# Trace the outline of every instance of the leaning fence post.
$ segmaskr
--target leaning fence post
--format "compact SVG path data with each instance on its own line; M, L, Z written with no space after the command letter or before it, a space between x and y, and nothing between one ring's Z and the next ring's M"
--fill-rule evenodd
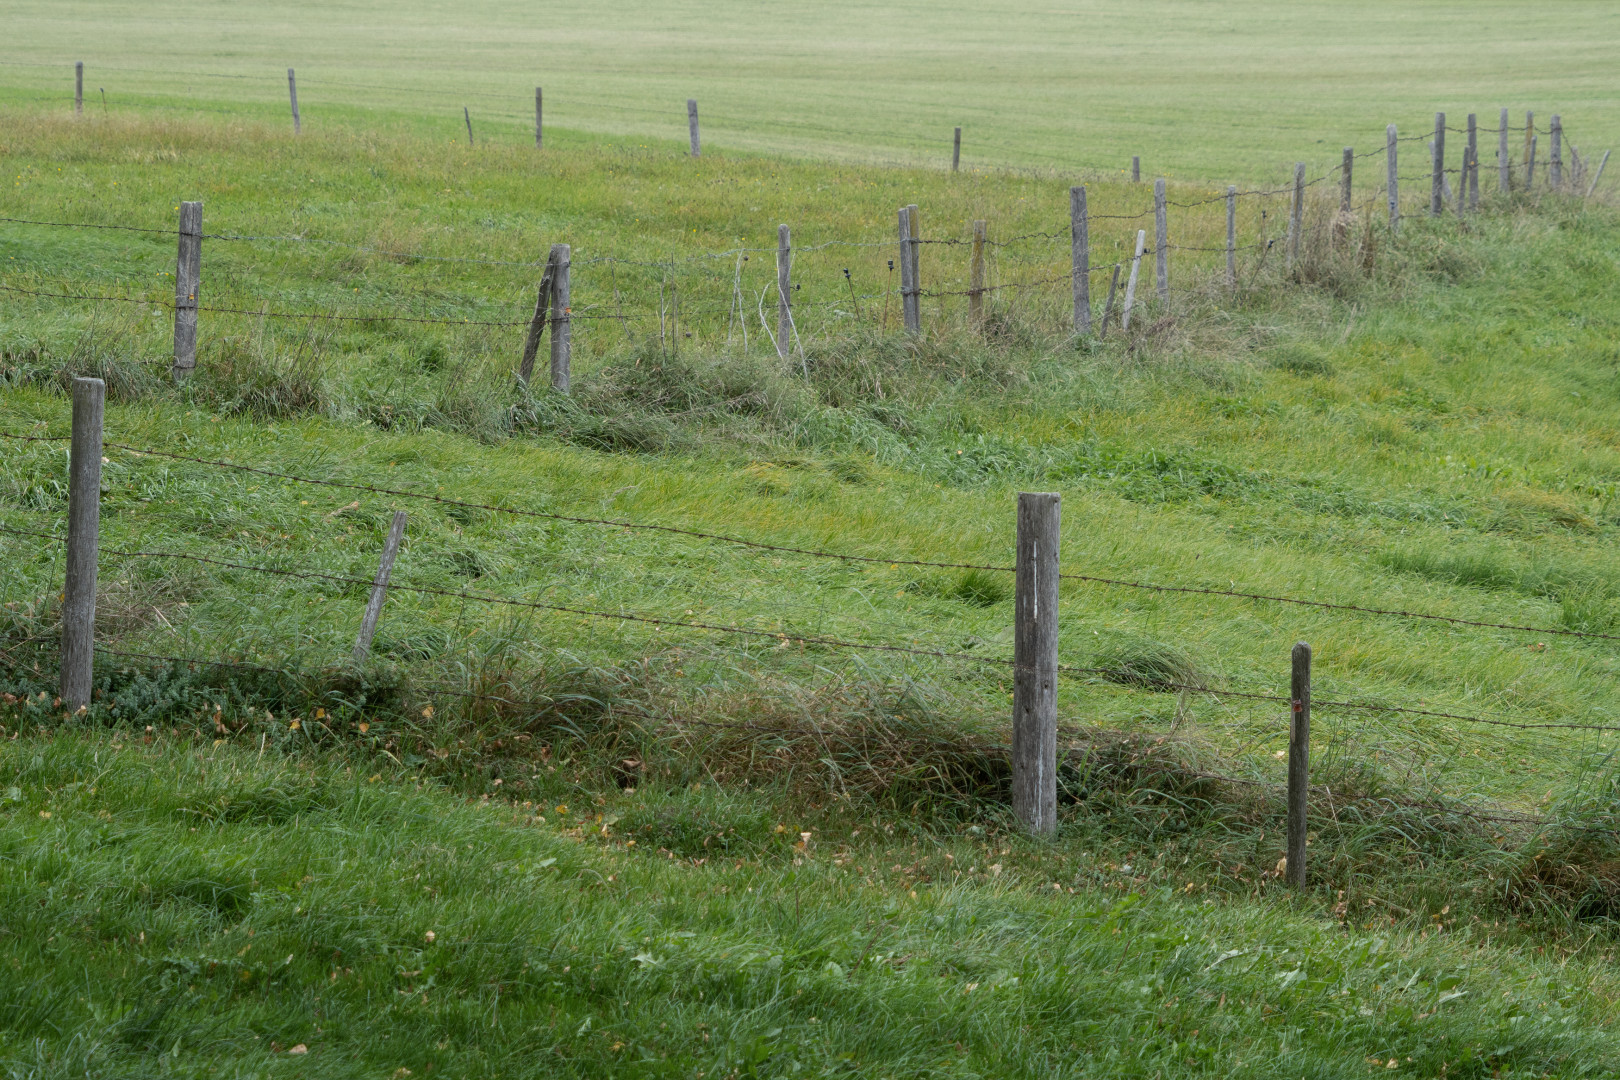
M535 310L529 328L519 367L518 380L526 389L530 383L540 341L545 329L548 317L555 271L556 256L554 252L548 257L538 289Z
M551 250L552 276L550 321L551 325L550 360L552 389L565 394L569 393L571 372L571 298L570 275L571 246L567 244L553 244Z
M1398 143L1397 124L1389 124L1386 130L1387 190L1389 226L1392 233L1398 231L1399 223L1399 181L1397 161Z
M395 511L356 641L351 654L351 661L356 664L362 664L368 657L386 595L391 573L405 529L407 514L403 511Z
M80 61L75 64L75 86L74 111L76 116L82 115L83 111L84 62Z
M1226 259L1227 283L1229 288L1235 288L1237 284L1236 261L1236 209L1237 187L1229 184L1226 194Z
M953 173L959 171L961 144L962 128L958 125L954 130L952 164L951 169Z
M1610 155L1611 151L1606 150L1601 160L1595 175L1586 193L1588 199L1594 193Z
M1440 216L1445 209L1444 190L1445 185L1443 172L1444 164L1445 117L1444 112L1436 112L1435 118L1434 138L1432 144L1432 173L1430 211L1431 216Z
M1340 204L1339 212L1334 222L1333 234L1335 245L1341 243L1346 236L1352 212L1352 184L1354 153L1353 147L1344 147L1342 152Z
M1073 185L1070 189L1072 286L1074 329L1077 334L1090 334L1092 319L1090 304L1089 277L1089 226L1086 187Z
M690 156L696 158L700 156L700 141L697 103L695 99L688 99L687 106L689 124Z
M1162 300L1168 300L1168 244L1166 182L1163 177L1155 180L1154 205L1156 236L1156 283L1158 296Z
M293 68L289 67L287 73L291 111L296 135L301 133L301 122L296 90L295 72Z
M1298 260L1303 220L1303 212L1305 163L1299 161L1295 166L1295 172L1287 244L1287 267L1291 272Z
M1288 755L1286 878L1290 885L1303 889L1307 881L1307 810L1309 775L1309 740L1311 693L1311 646L1300 641L1293 646L1291 682L1291 722Z
M1012 795L1014 815L1028 832L1049 835L1056 829L1056 686L1058 670L1058 591L1061 496L1055 493L1019 493L1017 504L1014 654L1013 764Z
M1466 209L1470 163L1469 152L1465 143L1461 157L1459 172L1459 182L1455 192L1455 207L1457 216L1461 218L1465 216Z
M1126 291L1122 313L1122 331L1128 331L1132 312L1134 307L1134 299L1141 261L1145 251L1145 230L1139 230Z
M464 105L464 118L468 135L469 142L469 146L473 146L473 131L470 119L470 112L467 106Z
M1107 299L1100 327L1099 338L1106 338L1108 326L1113 313L1121 269L1120 264L1116 263L1113 267L1112 276Z
M970 323L976 328L983 325L983 300L985 269L984 255L987 238L987 221L976 219L973 223L973 236L970 272L969 311Z
M203 205L199 200L181 203L179 219L174 334L174 356L171 374L177 381L188 377L195 370L198 323L198 295L200 287L200 255Z
M73 381L73 404L69 467L69 496L67 550L61 618L60 695L70 713L90 704L93 687L93 667L98 558L99 506L101 480L105 386L101 379L76 377Z
M537 86L535 90L535 145L537 149L542 148L542 88Z
M1506 193L1511 190L1511 167L1508 148L1509 110L1503 107L1500 111L1499 124L1498 157L1498 174L1499 192Z
M793 326L790 312L791 278L791 234L788 224L780 224L778 232L777 265L777 283L779 296L777 326L777 350L780 358L789 357Z
M1467 119L1468 158L1470 166L1466 179L1468 184L1468 202L1470 211L1477 211L1479 202L1477 119L1476 114L1469 113Z
M1140 183L1140 156L1133 155L1131 162L1131 183Z
M1550 123L1550 134L1551 140L1549 170L1549 180L1551 188L1556 191L1561 190L1563 177L1562 144L1562 135L1561 116L1553 113Z

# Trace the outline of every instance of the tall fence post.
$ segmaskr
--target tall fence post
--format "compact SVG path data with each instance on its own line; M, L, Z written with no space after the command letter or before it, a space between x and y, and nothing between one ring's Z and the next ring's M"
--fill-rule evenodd
M1070 191L1072 284L1074 329L1077 334L1090 334L1092 321L1089 279L1089 220L1087 204L1087 192L1085 186L1071 186Z
M1309 748L1312 650L1309 644L1300 641L1293 646L1291 681L1291 720L1288 757L1286 876L1288 883L1303 890L1307 882L1307 812L1309 777Z
M1121 331L1128 331L1130 321L1134 306L1134 298L1138 280L1141 261L1145 252L1146 236L1145 230L1139 230L1137 236L1122 312Z
M778 232L777 261L777 283L779 296L777 318L777 349L779 357L786 358L791 353L791 338L793 326L790 310L791 282L791 234L788 224L780 224Z
M76 116L82 116L83 108L84 63L78 60L75 64L75 86L74 111Z
M519 367L518 378L520 384L527 388L530 384L540 341L547 324L555 274L556 256L554 250L548 257L538 289L534 314L531 321Z
M1287 269L1292 271L1298 260L1303 222L1303 213L1305 164L1297 161L1295 170L1287 245Z
M958 125L954 130L952 164L951 169L953 173L959 171L960 160L962 128Z
M296 89L295 70L289 66L287 73L291 112L296 136L301 133L301 122Z
M1387 189L1389 228L1393 234L1398 231L1400 217L1399 196L1399 179L1397 159L1398 151L1398 134L1397 125L1389 124L1386 129Z
M171 375L177 382L187 377L195 370L198 323L198 295L200 287L200 265L203 204L198 200L181 203L179 218L174 335L174 354Z
M542 122L542 88L538 86L535 89L535 145L537 149L542 148L543 127Z
M355 644L351 653L351 659L354 664L362 664L369 654L386 595L391 573L404 533L407 517L405 511L396 511L393 517L384 548Z
M549 257L552 263L550 369L552 389L564 394L569 393L571 377L571 293L570 278L571 246L567 244L553 244Z
M1431 216L1440 216L1445 209L1444 190L1445 186L1444 167L1445 114L1437 111L1435 119L1431 167L1432 171L1430 209Z
M1352 186L1354 151L1352 147L1343 147L1341 169L1340 202L1339 211L1334 222L1333 234L1335 246L1343 242L1347 234L1352 215Z
M1479 199L1479 164L1476 114L1469 113L1467 119L1468 158L1470 166L1467 178L1468 184L1468 202L1470 211L1477 211Z
M904 325L907 333L920 334L920 294L918 248L918 207L914 204L900 208L899 220L902 304Z
M700 156L700 142L698 112L696 99L688 99L687 106L689 124L690 156L696 158Z
M1131 160L1131 183L1140 183L1140 156L1134 154Z
M76 377L73 381L73 404L69 467L69 501L67 551L61 619L60 696L70 713L90 704L93 687L93 663L98 561L99 505L102 470L103 425L105 386L101 379Z
M1237 189L1235 185L1229 185L1226 194L1226 259L1227 283L1229 288L1235 288L1237 284L1236 259L1236 213Z
M1056 826L1056 686L1058 671L1058 598L1061 495L1054 493L1019 493L1017 504L1014 658L1014 706L1012 741L1012 796L1014 816L1027 831L1038 835L1054 833Z
M1562 143L1562 134L1561 115L1553 114L1550 121L1550 145L1549 180L1551 188L1556 191L1561 190L1563 178Z
M976 219L973 223L973 236L970 272L969 311L970 323L976 328L981 327L983 323L983 299L985 272L985 248L987 241L987 221Z
M1508 147L1509 109L1503 107L1500 111L1499 124L1498 157L1498 177L1499 193L1508 193L1511 189L1511 166Z
M1157 292L1160 300L1167 300L1169 295L1168 282L1168 243L1166 181L1163 177L1155 180L1154 204L1156 235L1156 259L1155 263Z

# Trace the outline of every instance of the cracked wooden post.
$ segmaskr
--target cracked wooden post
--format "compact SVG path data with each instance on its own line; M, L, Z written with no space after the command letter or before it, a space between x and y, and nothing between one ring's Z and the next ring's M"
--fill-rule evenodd
M181 203L179 218L173 356L171 375L177 382L183 380L194 371L196 364L196 348L199 317L198 309L203 204L198 200Z
M550 369L552 389L564 394L569 393L571 377L571 296L570 273L571 247L567 244L553 244L550 256L552 264Z
M1430 216L1440 216L1445 210L1445 190L1444 167L1445 114L1438 111L1435 115L1434 135L1432 144Z
M1399 202L1398 149L1398 136L1397 125L1389 124L1386 129L1387 185L1388 215L1389 227L1392 233L1398 232L1400 216Z
M902 308L904 326L907 332L913 334L920 334L920 288L918 280L918 207L913 204L899 209L898 225L900 248Z
M973 238L971 251L969 305L969 314L970 322L974 328L981 328L983 323L983 301L985 270L985 248L987 241L987 221L976 219L973 223Z
M67 550L61 618L60 695L67 710L72 713L90 705L93 689L94 640L98 561L99 505L102 470L103 427L105 384L99 378L74 378L72 390L73 399L69 470L69 494Z
M1303 222L1303 206L1305 186L1305 164L1297 161L1295 171L1287 243L1287 270L1292 271L1298 260Z
M384 602L392 570L404 533L407 517L405 511L395 511L368 602L351 656L351 661L357 665L363 663L368 657Z
M547 324L555 274L556 256L554 249L547 260L537 292L537 299L520 362L518 376L519 383L526 388L530 385L533 369L541 339Z
M293 68L289 67L287 73L291 112L296 136L301 133L301 122L296 90L295 72Z
M778 232L777 265L777 282L779 299L777 316L777 350L780 358L785 358L790 355L793 326L790 309L791 283L791 234L788 224L780 224Z
M1061 495L1053 493L1019 493L1017 504L1014 657L1014 696L1012 746L1012 796L1014 816L1029 833L1049 836L1056 830L1056 687L1058 672L1058 586Z
M1070 189L1072 287L1074 330L1076 334L1090 334L1092 320L1090 302L1089 273L1089 226L1086 187L1073 185Z
M1286 881L1295 888L1303 889L1307 882L1307 813L1309 774L1309 745L1312 649L1308 643L1300 642L1293 647L1291 681L1291 720L1288 759Z

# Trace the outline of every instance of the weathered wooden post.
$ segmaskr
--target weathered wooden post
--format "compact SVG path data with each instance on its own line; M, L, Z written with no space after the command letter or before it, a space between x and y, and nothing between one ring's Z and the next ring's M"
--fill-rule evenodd
M64 706L72 713L89 706L92 698L95 618L98 566L99 502L102 471L104 381L93 378L74 378L70 451L67 553L61 614L60 693Z
M1113 267L1111 281L1100 328L1099 337L1106 338L1108 326L1113 314L1121 269L1120 264L1116 263Z
M902 305L904 326L908 333L920 334L920 297L918 247L918 208L914 204L900 209L899 219Z
M1156 235L1156 283L1158 295L1161 301L1168 299L1168 245L1166 181L1163 177L1155 180L1154 197L1154 204Z
M1397 160L1398 148L1398 138L1397 125L1391 123L1386 128L1387 190L1389 226L1392 234L1398 231L1400 217L1399 204L1399 180Z
M961 145L962 128L958 125L954 130L953 150L951 171L955 174L959 169Z
M1287 270L1292 271L1298 261L1303 223L1303 206L1305 187L1305 163L1296 162L1287 243Z
M1537 158L1538 146L1538 136L1532 136L1529 142L1529 148L1526 166L1526 190L1529 191L1534 186L1534 175Z
M553 244L549 257L552 264L550 365L551 369L551 385L554 390L566 394L570 392L571 374L571 287L570 280L571 246L567 244Z
M176 381L185 380L195 369L198 326L198 297L200 286L200 256L203 205L199 200L181 203L179 218L174 335L174 354L171 375Z
M1435 116L1435 123L1431 162L1432 174L1430 208L1431 216L1439 217L1444 211L1445 207L1444 192L1445 188L1444 167L1445 113L1437 112Z
M301 133L301 122L296 90L295 71L290 66L287 71L289 93L292 117L296 136Z
M552 298L552 291L555 274L556 255L554 249L546 263L538 289L535 308L528 331L518 371L518 381L525 388L529 387L540 341L546 327Z
M1058 672L1058 598L1061 495L1053 493L1019 493L1017 505L1014 653L1014 695L1012 748L1013 770L1012 792L1014 816L1029 833L1050 836L1056 830L1056 687Z
M1523 159L1526 164L1527 172L1526 189L1530 187L1530 165L1535 137L1534 112L1526 110L1526 116Z
M357 665L363 663L368 657L384 602L392 570L404 533L407 517L405 511L395 511L386 539L384 548L355 644L351 653L351 661Z
M543 133L542 122L542 88L537 86L535 90L535 145L537 149L542 148L542 137Z
M1340 204L1339 211L1334 221L1333 238L1335 246L1340 245L1345 239L1352 216L1352 183L1354 152L1352 147L1343 147L1341 167Z
M1589 199L1597 187L1610 156L1611 151L1606 150L1602 158L1591 183L1586 192L1586 197Z
M1134 306L1134 299L1141 261L1145 252L1146 236L1145 230L1139 230L1138 233L1122 311L1122 330L1127 332Z
M1073 185L1070 189L1071 203L1071 252L1074 329L1076 334L1088 334L1091 330L1091 318L1089 280L1089 228L1086 187Z
M971 251L969 305L969 316L971 325L976 328L983 327L983 300L985 269L985 248L987 241L987 221L976 219L973 223L973 238Z
M700 142L698 112L696 99L688 99L687 106L689 124L690 156L696 158L700 156Z
M780 357L785 358L790 355L793 326L790 309L791 283L791 234L788 224L780 224L778 232L777 263L777 280L779 299L777 317L777 350Z
M1140 183L1140 156L1132 156L1131 163L1131 183Z
M464 116L470 147L474 143L472 126L470 120L470 112L464 104Z
M1226 195L1226 257L1227 283L1229 288L1235 288L1237 284L1236 261L1236 211L1237 187L1229 184Z
M1291 722L1288 755L1288 769L1286 855L1286 876L1288 883L1302 890L1307 884L1307 814L1309 775L1309 746L1311 691L1311 648L1308 643L1300 642L1293 647L1291 681Z
M1469 113L1467 117L1467 153L1469 164L1468 175L1464 178L1467 180L1469 209L1477 212L1479 199L1479 184L1478 179L1479 167L1476 113Z
M1499 191L1504 194L1511 191L1511 166L1508 147L1509 109L1501 108L1499 121L1498 174Z
M78 60L75 64L75 86L74 111L76 116L82 116L83 106L84 63Z
M1549 168L1549 181L1551 188L1555 191L1561 190L1563 185L1562 136L1561 116L1553 113L1550 123L1551 148Z

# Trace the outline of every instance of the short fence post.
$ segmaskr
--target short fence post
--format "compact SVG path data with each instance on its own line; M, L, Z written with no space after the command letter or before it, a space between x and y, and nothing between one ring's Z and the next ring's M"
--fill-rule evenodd
M1397 125L1389 124L1386 129L1387 189L1389 226L1392 233L1398 231L1400 215L1399 210L1399 180L1397 159L1398 153L1398 134Z
M1431 216L1440 216L1445 209L1444 190L1445 186L1444 167L1445 113L1439 111L1435 116L1435 124L1431 163L1432 173L1430 210Z
M407 518L406 511L395 511L358 635L350 657L354 664L362 664L368 657L386 595L392 569L402 540Z
M1140 156L1133 156L1131 160L1131 183L1140 183Z
M987 221L976 219L973 223L973 236L970 272L969 311L970 323L976 328L981 327L983 322L983 300L985 269L985 248L987 241Z
M469 142L469 146L473 146L473 132L470 120L470 113L467 106L464 105L464 116Z
M1508 148L1509 110L1503 107L1500 111L1499 125L1498 166L1498 177L1499 191L1505 194L1511 190L1511 167Z
M1530 187L1531 161L1535 138L1534 112L1527 110L1526 115L1524 146L1523 157L1527 170L1526 189Z
M1352 212L1352 184L1354 153L1353 147L1345 147L1342 154L1340 204L1338 215L1335 220L1333 233L1335 245L1342 243L1346 236Z
M70 713L90 705L93 688L93 663L98 561L99 505L101 483L105 386L101 379L76 377L73 381L73 404L69 467L69 501L67 551L61 619L60 696Z
M295 72L293 68L289 67L287 73L291 111L296 135L301 133L301 122L296 90Z
M1073 185L1070 189L1072 285L1074 329L1077 334L1090 334L1092 319L1090 304L1089 277L1089 226L1086 187Z
M174 334L174 356L171 375L177 382L190 375L195 368L198 325L198 295L200 287L200 257L203 205L199 200L181 203L179 219Z
M1236 260L1236 211L1237 187L1229 184L1226 195L1226 259L1227 283L1229 288L1236 288L1237 283Z
M1469 152L1465 144L1461 157L1461 161L1459 169L1459 182L1455 192L1455 205L1457 217L1461 218L1465 216L1466 208L1470 162Z
M75 64L75 86L74 109L76 116L82 116L83 106L84 63L78 60Z
M552 296L556 257L554 251L548 258L538 289L535 310L529 328L519 367L518 380L526 389L530 384L540 341L546 327Z
M1305 163L1296 162L1287 244L1287 267L1291 272L1298 260L1303 222L1303 212Z
M1101 323L1099 337L1106 338L1107 329L1114 309L1116 295L1121 269L1120 264L1116 263L1113 268L1109 291Z
M1609 158L1611 151L1606 150L1601 160L1595 175L1586 193L1588 199L1594 193Z
M1145 251L1146 235L1145 230L1139 230L1126 291L1122 313L1122 331L1128 331L1134 304L1134 299L1141 261Z
M1156 234L1156 283L1158 296L1162 300L1168 300L1168 244L1166 182L1163 177L1155 180L1154 206Z
M1470 112L1467 119L1469 172L1467 177L1468 183L1468 202L1470 211L1477 211L1479 201L1477 119L1476 114Z
M570 276L571 246L567 244L553 244L549 258L553 265L551 295L551 349L550 353L551 385L554 390L567 395L570 390L571 362L571 299Z
M696 158L700 156L700 141L697 103L695 99L688 99L687 106L689 124L690 156Z
M952 164L951 169L953 173L959 171L961 144L962 127L958 126L954 130Z
M1551 188L1556 191L1561 190L1563 177L1562 144L1562 135L1561 116L1553 113L1550 123L1551 148L1549 168L1549 180Z
M1058 590L1061 495L1053 493L1019 493L1017 505L1014 653L1014 699L1012 743L1012 798L1014 815L1026 830L1037 835L1054 833L1056 826L1056 686L1058 671Z
M535 145L537 149L542 148L542 88L537 86L535 90Z
M1526 171L1526 190L1528 191L1533 187L1535 169L1538 147L1538 136L1532 136L1529 142Z
M1307 884L1307 811L1309 776L1309 740L1311 693L1311 648L1308 643L1300 642L1293 647L1291 685L1291 720L1288 761L1286 878L1289 884L1302 890Z
M790 355L793 325L790 312L791 278L791 240L790 229L787 224L780 224L778 232L777 265L777 280L779 299L777 316L777 350L780 357L785 358Z

